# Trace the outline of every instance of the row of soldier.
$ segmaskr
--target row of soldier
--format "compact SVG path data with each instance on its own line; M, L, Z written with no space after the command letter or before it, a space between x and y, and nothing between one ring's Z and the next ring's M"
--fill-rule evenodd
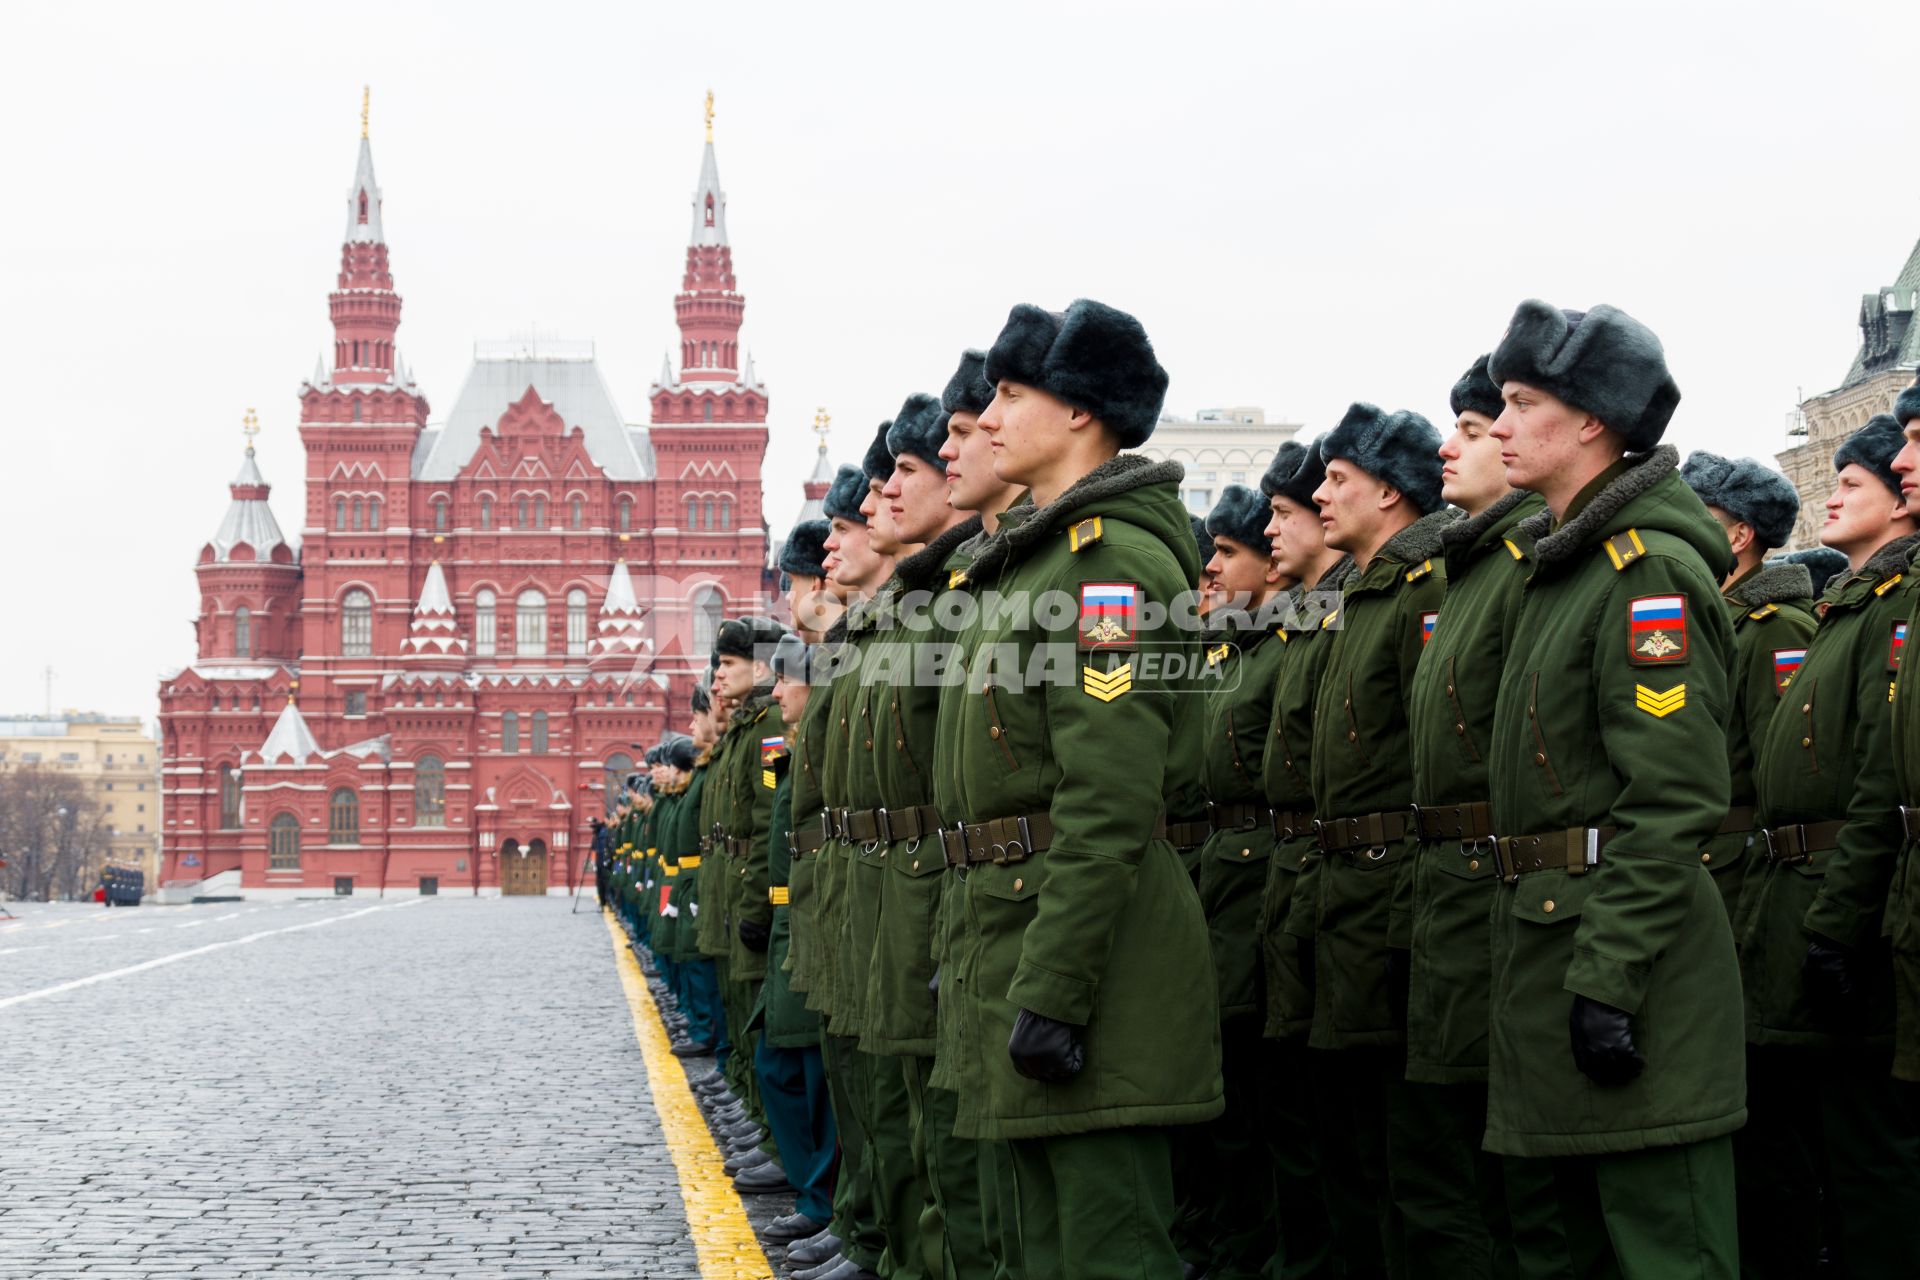
M652 966L678 1054L720 1060L698 1081L741 1192L795 1190L797 1211L766 1228L801 1277L1687 1276L1920 1275L1920 857L1920 703L1897 680L1920 548L1920 385L1844 442L1817 554L1767 559L1790 535L1800 501L1777 471L1661 444L1680 397L1656 336L1616 308L1571 313L1531 300L1452 389L1453 430L1360 403L1313 445L1283 444L1255 492L1232 486L1198 531L1179 505L1180 467L1127 453L1154 430L1167 381L1137 320L1085 299L1060 314L1020 305L988 352L967 352L941 398L913 395L782 553L793 631L762 617L723 622L689 729L649 752L650 786L596 838L603 892Z

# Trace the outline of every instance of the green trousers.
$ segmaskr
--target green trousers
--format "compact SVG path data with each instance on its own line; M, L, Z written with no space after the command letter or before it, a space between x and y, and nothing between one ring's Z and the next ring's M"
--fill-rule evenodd
M1739 1271L1735 1205L1733 1145L1731 1135L1696 1143L1614 1155L1506 1160L1505 1172L1520 1275L1531 1280L1733 1280Z
M1403 1083L1404 1049L1365 1047L1344 1049L1310 1049L1310 1074L1319 1086L1317 1097L1335 1131L1345 1136L1323 1151L1334 1255L1350 1275L1404 1277L1405 1265L1402 1228L1388 1185L1385 1124L1389 1092Z
M1249 1014L1224 1021L1222 1031L1225 1112L1210 1123L1178 1128L1173 1134L1179 1215L1174 1236L1185 1260L1203 1267L1210 1280L1256 1280L1267 1273L1279 1249L1276 1172L1262 1124L1261 1095L1280 1084L1264 1074L1262 1018Z
M868 1271L879 1271L886 1243L874 1197L871 1171L872 1155L866 1123L868 1113L866 1081L858 1063L854 1039L822 1033L822 1052L826 1070L830 1105L833 1109L840 1150L833 1200L834 1214L831 1226L834 1235L843 1241L841 1254Z
M1387 1137L1388 1174L1392 1197L1401 1219L1409 1277L1449 1280L1454 1277L1483 1276L1508 1280L1517 1274L1502 1176L1503 1158L1482 1151L1487 1107L1487 1086L1477 1083L1436 1084L1401 1081L1388 1092Z
M1320 1105L1318 1092L1310 1073L1316 1055L1302 1040L1262 1040L1260 1051L1262 1088L1258 1099L1259 1128L1273 1172L1278 1250L1268 1274L1276 1280L1313 1280L1337 1274L1330 1223L1326 1152L1345 1149L1350 1137L1336 1127L1326 1108Z
M994 1255L989 1245L979 1177L978 1142L953 1135L958 1096L947 1090L932 1088L928 1083L934 1063L931 1057L901 1058L912 1110L915 1160L931 1193L931 1211L922 1218L922 1238L927 1236L930 1223L938 1227L937 1256L938 1271L953 1280L990 1277L995 1271Z
M726 1070L728 1081L748 1117L769 1132L757 1076L752 1065L760 1032L748 1027L761 984L759 979L744 982L727 979L722 983L722 1001L732 1048Z
M1009 1142L1019 1207L1019 1231L1028 1275L1054 1280L1169 1280L1182 1272L1170 1235L1174 1212L1171 1142L1166 1129L1126 1128L1048 1138L1018 1139Z
M930 1265L921 1223L931 1204L931 1192L916 1171L911 1108L901 1059L856 1052L857 1059L867 1079L870 1173L881 1227L886 1239L886 1256L878 1271L889 1280L929 1280L940 1275L937 1244Z
M1018 1211L1018 1191L1009 1146L1005 1141L983 1140L977 1142L978 1174L985 1230L994 1264L992 1274L996 1280L1026 1280L1027 1274L1019 1232Z

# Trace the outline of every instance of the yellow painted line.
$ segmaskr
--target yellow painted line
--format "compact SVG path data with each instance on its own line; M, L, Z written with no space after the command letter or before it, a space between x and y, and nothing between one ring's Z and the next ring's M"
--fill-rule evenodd
M612 913L602 910L613 943L617 970L632 1016L652 1098L677 1175L702 1280L770 1280L774 1271L754 1232L703 1115L689 1085L681 1061L670 1052L670 1042L637 961Z

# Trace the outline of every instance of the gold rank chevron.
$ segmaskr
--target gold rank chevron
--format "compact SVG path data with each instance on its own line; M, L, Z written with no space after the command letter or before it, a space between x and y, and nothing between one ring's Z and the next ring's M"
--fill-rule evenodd
M1083 667L1083 690L1090 696L1102 702L1110 702L1130 690L1132 678L1131 662L1120 666L1110 673L1103 674L1090 667Z
M1682 682L1665 691L1656 691L1643 685L1635 684L1635 704L1638 709L1657 718L1663 718L1685 706L1686 685Z

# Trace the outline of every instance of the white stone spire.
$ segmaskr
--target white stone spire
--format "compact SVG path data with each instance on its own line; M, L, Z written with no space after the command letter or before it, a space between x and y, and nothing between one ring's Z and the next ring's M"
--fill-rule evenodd
M710 137L704 148L702 168L692 203L692 223L690 244L696 246L728 246L725 195L720 184L714 147Z
M295 702L290 698L277 719L267 739L258 752L260 759L267 764L277 763L282 757L289 757L292 763L302 763L312 756L320 754L320 749Z
M345 240L350 242L385 243L381 214L381 194L375 177L369 139L364 135L360 141L355 176L347 197L347 216Z
M590 664L597 666L637 663L643 666L650 663L652 643L645 635L643 617L625 560L618 560L612 568L598 619L596 636L590 648Z
M436 559L430 565L411 618L409 633L401 646L401 658L410 665L433 664L458 667L464 664L468 651L466 642L459 631L444 572Z

